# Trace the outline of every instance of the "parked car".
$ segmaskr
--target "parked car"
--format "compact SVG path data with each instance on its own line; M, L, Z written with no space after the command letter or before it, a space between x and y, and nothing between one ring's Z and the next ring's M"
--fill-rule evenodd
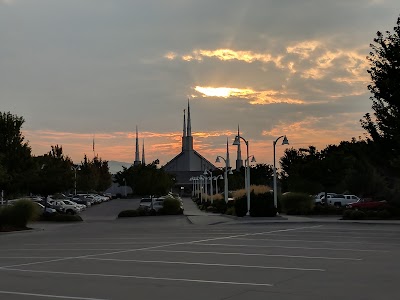
M139 205L139 208L146 210L150 210L151 209L152 201L152 197L141 198Z
M321 205L326 204L323 201L323 200L325 197L325 192L320 192L320 193L314 196L314 200L316 205ZM328 198L332 196L333 195L335 195L335 193L327 193Z
M57 212L57 210L49 206L46 207L42 204L38 202L34 201L35 205L37 205L37 206L40 210L42 214L52 214Z
M151 211L156 213L161 211L163 209L164 205L164 197L160 197L158 198L154 198L152 199L151 208L150 206Z
M381 210L390 208L390 205L386 202L388 201L384 200L379 201L369 198L363 198L365 199L360 199L356 202L348 204L345 208L352 209L357 209L376 210Z
M329 205L340 206L345 206L351 203L352 202L354 202L354 200L347 198L342 194L335 194L331 195L328 195L327 197L327 201L325 201L325 197L323 196L321 199L322 202L325 202L329 204Z
M59 200L49 199L47 201L59 212L63 213L72 214L76 214L80 212L82 210L75 204L67 203L63 200ZM72 201L66 200L67 201L71 202Z

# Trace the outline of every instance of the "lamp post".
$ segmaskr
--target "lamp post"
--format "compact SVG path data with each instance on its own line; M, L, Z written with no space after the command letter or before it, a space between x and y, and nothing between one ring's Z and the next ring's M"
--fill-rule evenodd
M228 203L228 170L229 168L230 170L230 174L233 174L231 169L230 169L229 162L229 161L221 156L217 156L215 163L220 163L220 159L221 159L225 162L224 179L224 197L225 203Z
M215 176L214 179L216 183L215 182L216 187L216 191L215 194L218 194L218 179L223 179L223 176L221 175L217 175L219 176Z
M74 170L74 195L78 194L77 193L77 170L78 170L81 168L77 165L73 165L72 164L71 169Z
M194 195L195 183L194 177L192 177L188 180L192 182L192 193L191 193L193 198Z
M202 182L203 180L202 176L200 176L198 177L199 183L199 192L201 203L203 203L203 193L202 195L203 186Z
M283 138L282 145L289 145L289 142L286 136L286 135L278 137L274 142L273 140L273 154L274 172L274 180L273 184L274 184L273 190L274 194L274 205L277 211L278 208L277 201L277 182L276 163L276 145L279 139Z
M213 176L212 171L206 170L205 170L203 174L203 175L207 176L207 174L210 174L210 177L207 179L210 179L210 187L211 201L213 198L213 183L212 185Z
M240 135L236 135L234 140L233 145L237 146L240 145L240 139L241 139L245 142L246 146L247 159L245 161L245 186L247 197L247 211L246 215L250 215L250 182L249 163L248 159L249 157L249 142L241 136Z

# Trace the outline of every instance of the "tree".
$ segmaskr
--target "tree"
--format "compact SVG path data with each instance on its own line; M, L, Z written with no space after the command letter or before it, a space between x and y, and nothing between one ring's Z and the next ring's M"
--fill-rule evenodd
M64 156L62 146L57 145L55 146L51 146L51 151L44 155L40 156L34 158L36 165L36 174L33 175L36 180L32 182L30 190L35 193L45 196L61 192L65 192L73 187L73 172L71 168L73 163L68 156Z
M31 149L22 134L21 129L25 118L5 112L0 114L0 167L0 179L2 182L2 189L6 190L6 191L9 196L27 192L29 184L28 183L31 177L29 176L34 165L32 161L31 153Z
M370 135L373 141L379 143L385 155L396 156L400 156L400 16L392 34L387 30L385 34L378 31L374 43L370 45L372 50L367 58L370 63L369 73L372 81L368 88L372 94L370 98L372 101L372 108L375 118L371 117L369 113L365 114L364 119L361 120L362 126Z
M140 195L161 195L165 194L170 190L174 183L173 181L173 177L164 170L164 168L157 168L158 163L155 161L150 164L146 165L133 165L128 168L123 167L123 170L118 172L115 176L115 181L121 185L125 185L126 180L126 185L132 187L135 194Z

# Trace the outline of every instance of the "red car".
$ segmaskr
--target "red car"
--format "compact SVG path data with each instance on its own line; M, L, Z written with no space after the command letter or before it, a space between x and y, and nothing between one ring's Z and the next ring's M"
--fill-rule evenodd
M379 210L386 209L390 207L386 200L379 201L369 198L363 198L365 199L361 199L358 201L347 205L347 208L352 209L362 209Z

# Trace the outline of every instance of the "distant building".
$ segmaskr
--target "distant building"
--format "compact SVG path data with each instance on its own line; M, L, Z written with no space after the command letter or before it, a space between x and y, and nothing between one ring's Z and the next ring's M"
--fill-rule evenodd
M191 128L191 123L190 104L188 100L187 115L187 124L186 121L186 112L184 109L183 124L182 147L182 152L165 164L164 168L167 172L176 175L176 185L187 186L191 185L192 183L189 179L194 176L198 176L204 173L205 170L214 170L216 167L210 162L196 151L194 150L193 145L193 138Z

